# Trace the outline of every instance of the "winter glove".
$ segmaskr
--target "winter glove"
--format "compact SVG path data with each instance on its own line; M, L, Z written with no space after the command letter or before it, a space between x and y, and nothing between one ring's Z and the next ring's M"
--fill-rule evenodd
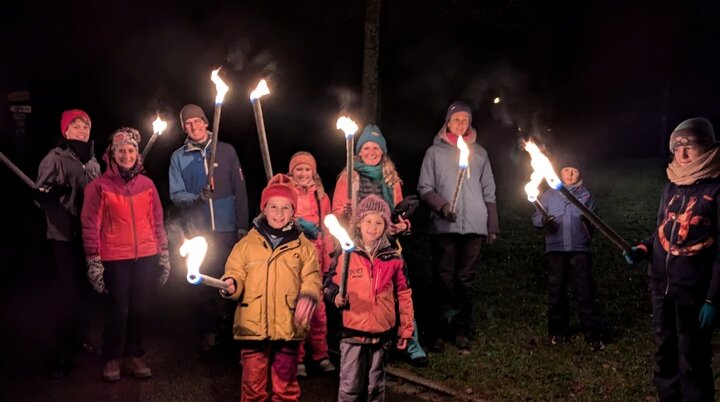
M316 240L320 231L319 227L311 222L299 217L297 221L298 226L308 239L312 240Z
M205 202L207 202L212 199L213 194L213 190L208 186L204 186L199 195L200 199Z
M294 315L294 320L295 324L299 327L305 328L309 327L309 323L311 318L313 314L317 303L311 297L305 296L300 296L296 304L296 307Z
M702 307L699 315L700 329L710 328L712 326L714 318L715 310L714 306L710 303L706 302Z
M636 246L633 246L629 252L624 250L623 252L623 256L629 265L634 265L642 260L645 256L645 252L643 249Z
M406 219L413 215L419 203L418 197L415 195L409 195L396 205L392 215L392 223L399 223L400 218Z
M171 270L170 259L168 250L163 250L159 252L158 266L162 271L158 282L161 287L165 285L169 276L170 270Z
M440 212L442 217L449 222L456 222L457 218L457 216L456 212L452 211L450 211L450 207L449 203L445 203L442 207Z
M36 189L37 192L35 196L37 200L41 202L46 201L53 199L58 199L63 196L72 192L72 187L69 185L56 185L52 186L38 186Z
M99 293L106 293L103 275L104 273L104 268L101 261L99 257L91 257L86 260L88 270L87 275L90 282L94 289Z

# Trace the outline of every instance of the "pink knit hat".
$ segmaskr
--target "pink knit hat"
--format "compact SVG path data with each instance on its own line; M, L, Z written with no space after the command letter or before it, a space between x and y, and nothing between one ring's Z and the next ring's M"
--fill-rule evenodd
M352 220L352 224L357 224L365 217L370 214L375 213L381 215L385 222L385 230L387 231L391 224L390 220L391 216L390 208L385 200L378 196L373 194L369 195L360 202L357 207Z

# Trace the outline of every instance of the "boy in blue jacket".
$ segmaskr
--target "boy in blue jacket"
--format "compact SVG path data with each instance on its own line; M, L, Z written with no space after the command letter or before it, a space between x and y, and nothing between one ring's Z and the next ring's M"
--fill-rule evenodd
M546 218L537 210L533 216L533 225L537 228L547 228L545 255L543 259L549 274L548 327L551 344L565 343L569 335L569 306L567 294L570 281L574 286L581 328L585 339L594 351L599 351L605 348L603 341L603 319L592 275L591 252L591 225L586 221L578 208L573 205L557 190L548 189L539 199L543 206L549 212L550 218ZM587 207L595 212L596 208L589 191L583 184L580 174L579 164L574 158L567 156L559 163L561 180L566 188Z

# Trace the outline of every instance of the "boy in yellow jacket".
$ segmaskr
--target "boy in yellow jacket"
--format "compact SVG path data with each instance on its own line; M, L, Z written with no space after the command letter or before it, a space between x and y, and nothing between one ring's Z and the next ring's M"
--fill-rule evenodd
M234 339L241 341L241 360L243 368L241 383L241 402L268 400L267 384L269 372L272 384L273 400L298 401L300 397L300 388L296 377L298 345L307 335L310 319L320 296L320 276L317 256L314 245L294 227L292 218L297 205L297 193L290 178L279 173L270 180L261 197L261 215L253 221L253 227L246 236L235 245L227 261L223 278L230 288L221 292L224 297L239 301L235 313L233 329Z

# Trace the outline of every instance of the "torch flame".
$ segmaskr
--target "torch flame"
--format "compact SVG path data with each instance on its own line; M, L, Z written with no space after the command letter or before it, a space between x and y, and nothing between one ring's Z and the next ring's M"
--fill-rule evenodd
M195 284L199 283L200 279L199 274L199 270L207 252L208 244L205 238L201 236L198 236L191 239L186 239L183 243L179 250L180 255L183 257L187 257L186 263L187 269L187 278L188 282Z
M340 224L336 216L332 214L328 214L324 219L324 224L328 229L333 236L339 241L341 246L343 250L347 251L351 251L354 247L354 243L350 237L347 232Z
M215 84L217 93L215 103L218 104L222 104L225 94L228 92L229 88L225 83L219 76L220 67L217 69L212 71L211 76L211 81Z
M548 158L543 154L536 144L532 141L526 141L524 147L531 157L531 165L535 172L545 178L550 187L557 190L562 187L562 183L556 174L552 165Z
M461 168L465 168L469 165L468 161L470 152L468 147L464 140L463 140L462 136L459 136L457 142L457 147L460 151L459 166Z
M528 201L532 202L536 201L539 194L539 186L543 178L542 174L535 170L531 175L530 182L527 183L524 189L527 195Z
M159 135L161 135L163 131L167 128L167 122L163 121L158 115L155 121L154 120L152 124L153 126L153 132Z
M501 98L499 97L495 97L493 101L494 104L499 104L501 102Z
M357 124L350 118L345 116L341 116L337 121L336 128L344 132L346 138L350 138L357 132L358 128Z
M251 92L250 96L250 100L253 101L265 95L270 94L270 92L269 88L265 79L261 79L255 89Z

